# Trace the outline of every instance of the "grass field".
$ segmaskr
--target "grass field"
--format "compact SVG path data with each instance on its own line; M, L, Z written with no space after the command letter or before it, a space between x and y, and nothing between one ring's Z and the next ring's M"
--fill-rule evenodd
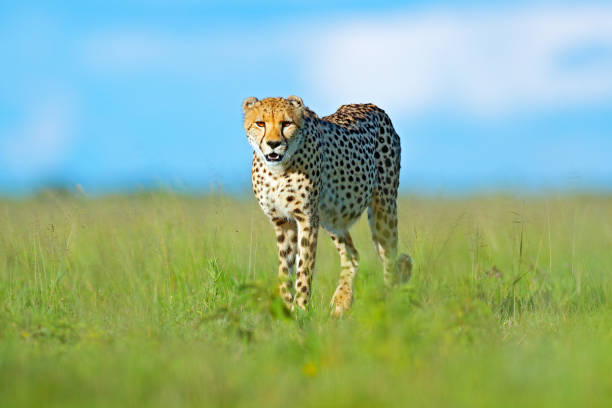
M276 267L275 242L272 228L250 197L241 200L220 194L197 198L158 193L90 199L50 194L24 200L0 200L0 407L193 406L324 406L559 407L612 407L612 197L558 196L519 198L510 196L439 199L404 197L400 200L400 249L411 254L416 262L412 279L406 286L390 291L384 289L381 270L364 218L354 228L355 243L362 254L354 307L348 316L340 320L330 319L328 306L339 272L338 258L329 238L323 233L319 242L311 312L288 317L274 294Z

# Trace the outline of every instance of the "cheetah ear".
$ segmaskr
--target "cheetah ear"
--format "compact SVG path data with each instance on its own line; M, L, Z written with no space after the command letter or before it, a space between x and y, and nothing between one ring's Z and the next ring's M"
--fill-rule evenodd
M247 110L253 107L254 104L259 101L256 97L247 97L243 102L242 106L243 112L247 113L246 112Z
M287 99L288 100L296 107L303 107L304 105L302 99L299 97L294 95L290 95Z

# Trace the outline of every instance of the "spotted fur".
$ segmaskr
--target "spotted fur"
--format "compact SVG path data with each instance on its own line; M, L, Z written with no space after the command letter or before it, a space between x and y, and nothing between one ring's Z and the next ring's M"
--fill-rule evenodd
M342 105L333 115L320 118L296 96L285 98L248 98L243 102L244 126L249 142L253 148L252 175L253 190L261 208L274 225L278 245L280 293L286 304L292 308L294 303L303 310L308 307L316 254L319 226L323 227L330 235L340 255L341 271L339 282L331 301L333 315L340 316L351 307L353 296L353 281L358 269L359 256L348 231L366 209L373 240L383 264L385 281L388 285L409 279L412 266L410 256L403 254L397 256L397 210L396 201L399 182L400 158L400 141L387 114L373 104ZM296 278L293 289L292 270L295 266Z

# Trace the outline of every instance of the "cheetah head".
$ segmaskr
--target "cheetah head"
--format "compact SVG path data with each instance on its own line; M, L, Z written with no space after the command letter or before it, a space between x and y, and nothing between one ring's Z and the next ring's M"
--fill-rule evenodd
M287 98L267 98L260 100L252 96L243 101L244 125L248 140L257 155L271 168L281 167L288 162L301 143L302 135L301 129L303 124L304 106L301 98L292 95Z

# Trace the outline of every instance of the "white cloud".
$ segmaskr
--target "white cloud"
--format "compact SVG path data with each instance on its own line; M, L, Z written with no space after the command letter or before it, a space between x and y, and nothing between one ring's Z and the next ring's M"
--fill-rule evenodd
M395 114L416 114L442 108L480 116L509 114L519 111L549 110L561 107L612 100L612 6L551 6L490 8L483 11L447 11L432 8L428 11L320 20L317 24L297 17L278 26L264 25L257 29L235 26L211 30L177 32L141 27L116 27L87 36L82 40L80 56L90 70L120 74L159 71L194 78L214 78L238 74L266 89L275 89L269 78L296 78L293 84L296 93L307 93L309 103L330 111L343 102L372 101ZM571 66L572 55L592 46L603 48L609 57L588 64ZM294 62L292 76L274 70L287 70L287 61ZM272 75L259 77L262 71Z
M320 32L310 41L313 45L304 56L305 74L313 88L330 106L348 101L374 101L396 113L415 114L434 108L446 107L477 115L499 115L527 109L548 109L566 105L612 100L612 58L578 67L569 66L564 60L568 54L593 46L603 47L608 56L612 56L612 7L584 7L577 8L548 6L516 9L503 8L477 12L452 12L432 11L420 13L358 18L340 23Z
M53 97L43 98L31 105L23 120L5 135L0 142L0 163L8 172L20 177L38 176L60 164L73 140L74 131L74 103L65 95L54 95Z
M260 48L252 45L249 40L256 37L259 43L264 43L273 52L279 53L287 49L288 40L269 30L250 31L243 29L230 30L226 27L213 32L203 30L178 33L174 31L137 27L115 27L105 30L101 30L83 38L79 50L79 55L86 68L98 72L118 74L148 72L160 72L178 75L189 75L194 78L215 75L227 75L228 70L237 67L247 73L250 65L268 63L266 59L261 57Z
M100 32L84 41L83 55L86 61L90 66L107 70L123 71L128 70L140 70L144 68L159 68L172 69L187 57L191 60L199 54L200 44L192 38L177 38L166 33L134 29L130 30L118 30Z

